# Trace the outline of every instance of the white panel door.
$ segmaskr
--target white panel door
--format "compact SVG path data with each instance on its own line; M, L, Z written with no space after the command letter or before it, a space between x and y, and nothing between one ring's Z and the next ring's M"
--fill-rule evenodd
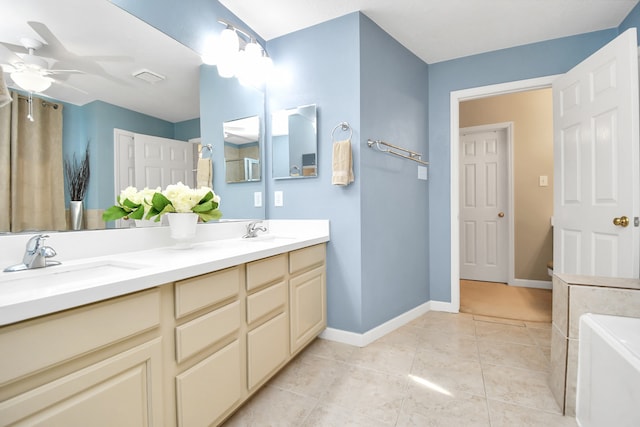
M195 171L197 155L197 144L181 141L140 134L135 134L135 185L140 189L145 187L154 188L159 186L163 189L168 185L180 182L191 187L195 187Z
M460 145L460 236L461 240L460 263L460 278L464 279L507 283L508 279L508 202L507 132L505 129L467 133L461 128Z
M636 30L631 28L553 83L554 119L554 272L614 277L639 277L639 232L634 220L638 215L639 186L638 85L638 55ZM614 218L628 218L629 224L624 227L624 221L616 221L619 225L614 224Z

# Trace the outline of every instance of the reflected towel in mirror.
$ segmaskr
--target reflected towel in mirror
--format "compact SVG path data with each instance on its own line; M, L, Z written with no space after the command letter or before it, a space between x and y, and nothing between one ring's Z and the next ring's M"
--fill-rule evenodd
M213 175L212 168L212 160L209 158L198 158L197 168L196 181L198 188L203 187L213 187L212 179Z
M332 184L337 185L346 186L354 181L353 166L352 158L351 141L349 140L344 140L333 143L332 178Z

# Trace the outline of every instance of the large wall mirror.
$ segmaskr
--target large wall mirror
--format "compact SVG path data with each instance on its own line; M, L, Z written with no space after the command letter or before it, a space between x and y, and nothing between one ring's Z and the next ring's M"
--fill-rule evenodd
M223 122L224 157L225 161L225 179L227 183L236 183L254 181L261 181L260 146L260 116L255 116Z
M271 131L273 176L277 179L310 178L317 177L318 168L317 161L317 116L316 105L308 105L279 111L272 113Z
M0 28L0 43L9 50L22 55L27 51L20 44L20 37L32 37L44 44L36 53L47 61L50 68L79 70L79 73L55 76L59 81L37 96L64 103L63 144L64 159L75 153L81 154L88 142L91 154L91 177L85 203L85 210L99 212L114 204L114 195L119 191L114 184L114 129L185 141L201 136L202 144L214 144L214 169L216 174L224 171L223 147L214 138L222 138L222 130L205 134L202 122L221 127L222 123L230 118L210 114L215 103L223 111L234 96L233 92L213 97L201 88L202 62L197 52L165 34L112 2L101 0L56 0L56 8L48 7L48 0L24 0L8 3L3 13L3 24ZM253 192L265 190L257 182L250 195L235 195L233 189L241 186L226 187L224 176L218 176L213 183L214 191L223 193L222 208L226 218L264 218L264 209L254 209ZM248 98L241 92L237 97L238 101L252 104L249 112L234 112L236 118L258 114L264 117L264 95ZM201 100L207 93L207 111L201 110ZM10 87L16 87L6 71L4 77ZM0 64L8 62L0 50ZM104 226L98 218L96 228Z

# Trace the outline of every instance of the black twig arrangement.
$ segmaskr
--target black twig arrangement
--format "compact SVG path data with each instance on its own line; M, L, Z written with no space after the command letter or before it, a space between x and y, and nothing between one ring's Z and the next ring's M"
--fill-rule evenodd
M79 201L83 200L87 190L90 177L89 152L89 146L87 145L85 150L84 157L80 161L76 160L75 152L71 159L65 159L64 164L64 169L67 180L69 191L71 201Z

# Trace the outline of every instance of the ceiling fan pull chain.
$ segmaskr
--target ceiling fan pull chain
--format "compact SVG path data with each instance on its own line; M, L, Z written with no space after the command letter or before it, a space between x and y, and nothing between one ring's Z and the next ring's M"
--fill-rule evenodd
M28 99L28 113L27 118L32 122L34 121L33 114L32 115L33 111L32 107L33 101L32 92L29 92Z

